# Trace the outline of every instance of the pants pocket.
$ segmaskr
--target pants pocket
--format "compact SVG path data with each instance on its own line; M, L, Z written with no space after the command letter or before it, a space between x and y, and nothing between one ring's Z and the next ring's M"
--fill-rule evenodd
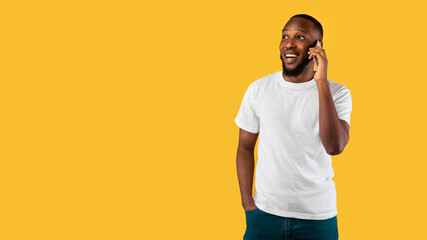
M251 213L256 211L260 209L259 208L255 208L255 209L247 211L245 211L245 214Z

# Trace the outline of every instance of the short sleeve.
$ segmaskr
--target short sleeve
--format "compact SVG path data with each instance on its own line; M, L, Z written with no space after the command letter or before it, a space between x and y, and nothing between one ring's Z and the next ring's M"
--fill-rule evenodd
M256 113L254 103L254 98L255 100L253 85L250 85L246 92L245 93L239 110L236 119L235 117L235 122L239 128L252 133L258 133L259 131L259 118Z
M350 126L350 115L352 111L352 100L350 90L346 88L345 88L339 92L335 100L334 101L335 106L339 119L345 120Z

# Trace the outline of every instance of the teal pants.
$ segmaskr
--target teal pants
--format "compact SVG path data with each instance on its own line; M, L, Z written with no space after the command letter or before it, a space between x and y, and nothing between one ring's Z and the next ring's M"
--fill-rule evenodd
M258 209L247 211L245 212L246 218L246 231L244 235L244 240L338 240L337 216L323 220L308 220L282 217L267 213L257 208Z

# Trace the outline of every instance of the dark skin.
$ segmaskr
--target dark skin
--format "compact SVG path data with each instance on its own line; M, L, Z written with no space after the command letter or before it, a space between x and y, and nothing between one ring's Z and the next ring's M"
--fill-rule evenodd
M317 85L319 100L319 134L323 145L326 151L330 155L336 155L341 153L349 141L349 126L347 122L338 118L327 78L327 67L328 63L324 49L320 47L313 47L319 39L321 46L323 46L321 33L316 29L311 21L298 17L290 19L286 24L282 33L282 39L279 46L280 51L285 62L285 66L289 69L294 68L306 58L315 58L318 64L316 73L313 69L315 61L311 61L302 72L297 76L289 76L283 75L284 80L290 82L299 83L309 81L314 78ZM239 143L237 152L236 163L242 201L242 205L245 211L253 210L257 208L252 197L252 191L254 168L254 149L258 137L258 133L254 134L241 129L239 129ZM289 52L298 56L294 59L286 59L285 54Z

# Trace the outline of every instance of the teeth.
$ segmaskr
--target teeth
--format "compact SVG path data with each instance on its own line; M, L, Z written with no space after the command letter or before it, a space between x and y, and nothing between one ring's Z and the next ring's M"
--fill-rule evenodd
M296 57L296 55L294 54L287 54L284 56L289 57Z

